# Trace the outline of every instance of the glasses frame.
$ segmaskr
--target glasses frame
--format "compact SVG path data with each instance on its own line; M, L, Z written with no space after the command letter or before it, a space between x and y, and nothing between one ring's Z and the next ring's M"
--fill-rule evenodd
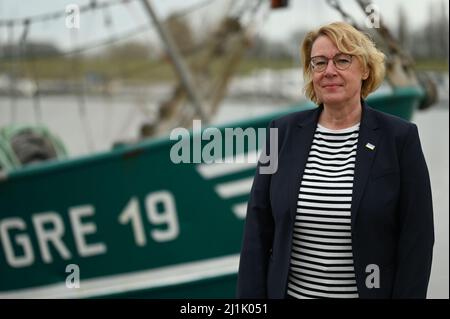
M310 58L310 66L313 72L320 73L324 71L325 71L328 66L330 60L332 60L335 68L342 71L347 69L352 65L353 59L353 55L348 54L344 53L338 53L331 58L322 55L316 56ZM350 62L347 67L341 68L343 67L338 67L337 62L337 58L343 55L350 58ZM314 63L314 59L319 57L326 59L326 65L324 65L323 69L319 68L318 70L317 67Z

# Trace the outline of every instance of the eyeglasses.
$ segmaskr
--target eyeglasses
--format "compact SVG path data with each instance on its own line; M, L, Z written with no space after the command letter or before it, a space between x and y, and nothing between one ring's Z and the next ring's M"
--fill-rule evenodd
M352 62L352 55L340 53L338 54L337 54L332 58L334 66L339 70L345 70L349 68ZM316 72L322 72L327 68L330 58L323 56L315 56L311 58L311 62L310 63L313 71Z

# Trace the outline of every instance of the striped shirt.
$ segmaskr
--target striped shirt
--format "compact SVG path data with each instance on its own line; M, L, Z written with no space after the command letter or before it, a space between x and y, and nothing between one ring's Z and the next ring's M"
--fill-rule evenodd
M306 299L311 298L358 298L353 261L351 234L351 205L356 151L359 132L359 123L346 129L334 130L328 129L318 124L309 154L300 187L297 205L297 210L293 232L293 237L287 293L290 298Z

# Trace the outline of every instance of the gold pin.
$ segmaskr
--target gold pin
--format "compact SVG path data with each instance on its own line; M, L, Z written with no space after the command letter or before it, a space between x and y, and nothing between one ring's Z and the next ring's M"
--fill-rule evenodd
M367 148L373 151L375 149L375 145L371 144L372 143L368 143L364 146Z

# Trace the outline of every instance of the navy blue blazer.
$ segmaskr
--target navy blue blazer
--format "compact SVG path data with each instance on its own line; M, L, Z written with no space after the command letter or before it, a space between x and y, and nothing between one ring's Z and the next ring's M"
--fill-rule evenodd
M425 298L431 270L434 236L432 197L428 170L422 150L416 125L396 117L376 111L362 101L362 114L356 156L351 214L351 226L352 244L356 281L360 298ZM238 298L285 298L287 287L293 228L300 184L322 106L312 110L297 112L272 121L269 127L278 128L278 170L272 174L260 174L258 165L249 199L239 266L237 293ZM379 267L379 288L373 288L365 283L375 273L368 266L374 264ZM367 142L376 146L373 150L366 147ZM266 148L270 150L270 145L266 141Z

